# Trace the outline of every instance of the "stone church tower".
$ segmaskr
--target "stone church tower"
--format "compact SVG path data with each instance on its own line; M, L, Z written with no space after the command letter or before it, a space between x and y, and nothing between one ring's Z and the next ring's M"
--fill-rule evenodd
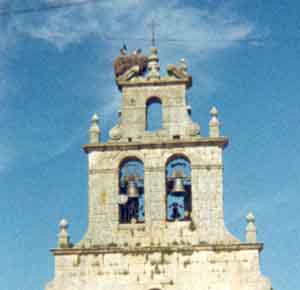
M192 121L190 108L187 102L187 90L192 86L192 78L188 73L186 61L181 60L178 66L168 65L166 75L161 76L157 48L151 47L149 57L144 57L139 50L130 55L122 50L114 65L117 85L122 95L122 106L116 126L111 129L108 142L102 143L98 117L94 114L90 130L90 142L83 147L88 157L88 228L83 238L78 244L72 245L69 240L67 220L61 220L58 238L58 247L52 251L55 259L55 268L54 279L47 284L46 290L183 290L271 290L271 283L260 272L260 252L264 245L256 241L255 219L252 213L247 214L246 241L242 242L230 234L224 224L223 199L223 149L228 145L228 139L221 135L217 109L212 107L208 138L200 135L200 126ZM149 122L149 111L152 105L160 106L162 114L161 127L156 130L151 130Z

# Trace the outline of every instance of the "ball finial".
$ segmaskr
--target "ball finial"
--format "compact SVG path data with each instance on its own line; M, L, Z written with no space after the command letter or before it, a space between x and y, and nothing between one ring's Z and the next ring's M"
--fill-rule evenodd
M218 111L216 107L214 106L213 106L210 112L211 116L213 117L217 117L218 115Z
M253 213L251 212L249 212L246 217L246 219L248 223L253 222L255 222L255 217Z
M99 117L96 113L92 116L91 121L91 125L89 130L90 136L90 142L91 144L95 144L99 143L101 135L101 131L99 127Z
M99 117L95 112L94 115L92 117L91 121L94 123L98 123L99 119Z
M220 135L220 123L218 119L218 111L216 107L214 105L210 111L211 117L211 118L209 122L209 136L212 137L219 137Z
M63 218L59 223L60 230L61 229L67 229L69 225L68 221L67 220Z
M256 243L256 239L257 233L255 222L255 217L253 213L251 212L249 212L246 216L247 225L246 228L246 241L249 243Z
M59 222L59 226L58 243L58 247L61 248L67 248L71 247L68 231L68 227L69 225L68 221L64 218Z

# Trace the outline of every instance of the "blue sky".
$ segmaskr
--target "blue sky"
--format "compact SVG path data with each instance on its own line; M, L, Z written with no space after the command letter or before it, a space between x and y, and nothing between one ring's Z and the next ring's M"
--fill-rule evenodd
M107 139L107 132L116 122L120 96L113 79L112 63L124 40L130 50L140 47L148 54L149 43L134 38L150 38L149 23L154 15L158 25L158 47L163 72L167 63L177 63L182 56L187 59L194 84L189 93L189 101L193 109L192 118L200 124L202 135L207 135L210 108L214 105L219 109L223 135L229 136L230 144L224 153L225 171L225 214L227 227L240 239L244 239L245 215L251 209L257 217L258 238L266 243L261 259L263 273L272 279L275 290L298 290L300 273L299 164L300 141L299 62L300 49L299 34L299 18L300 4L296 1L167 1L123 0L103 1L99 4L88 5L75 8L22 16L0 18L0 179L1 201L0 206L1 242L0 290L41 290L53 275L53 260L48 250L56 246L57 224L63 216L71 222L70 232L73 241L78 241L85 231L87 214L87 160L80 146L88 141L87 132L90 118L95 111L100 114L103 139ZM16 7L24 6L24 1L10 1ZM29 6L39 5L39 1L27 0ZM177 38L179 42L166 42L165 38Z

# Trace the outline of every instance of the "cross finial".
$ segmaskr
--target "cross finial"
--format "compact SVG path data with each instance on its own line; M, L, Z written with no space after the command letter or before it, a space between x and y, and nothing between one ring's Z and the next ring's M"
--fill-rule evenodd
M151 39L151 44L154 48L155 46L156 38L155 34L155 30L158 25L158 23L153 19L155 18L152 18L151 23L151 30L152 34Z
M155 40L156 42L155 35L155 28L157 25L153 17L151 23L152 36L151 41L150 54L148 58L148 66L147 64L148 72L147 79L159 79L160 77L160 72L159 74L160 68L159 63L158 52L157 48L155 46Z

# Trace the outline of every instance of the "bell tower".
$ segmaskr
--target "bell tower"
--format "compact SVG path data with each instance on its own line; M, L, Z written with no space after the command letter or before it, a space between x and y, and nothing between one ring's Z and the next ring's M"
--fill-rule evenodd
M88 228L82 240L73 246L70 242L67 220L63 220L60 224L58 247L52 251L55 258L55 279L47 285L47 290L103 290L107 288L139 290L161 289L188 290L271 290L271 283L260 274L259 255L264 245L256 241L255 216L251 213L247 215L246 241L242 242L230 234L224 225L223 198L223 151L228 144L228 138L221 135L217 109L213 106L209 126L209 136L205 137L201 135L199 125L192 121L190 107L187 102L187 91L192 85L192 78L189 73L186 61L182 58L178 65L167 65L166 74L161 75L157 47L151 47L149 56L142 55L139 49L128 55L124 48L114 62L116 82L122 96L121 108L116 125L110 130L108 142L102 142L98 115L94 115L91 120L89 144L82 146L88 158ZM162 115L160 128L154 131L149 129L149 108L154 102L160 105Z

